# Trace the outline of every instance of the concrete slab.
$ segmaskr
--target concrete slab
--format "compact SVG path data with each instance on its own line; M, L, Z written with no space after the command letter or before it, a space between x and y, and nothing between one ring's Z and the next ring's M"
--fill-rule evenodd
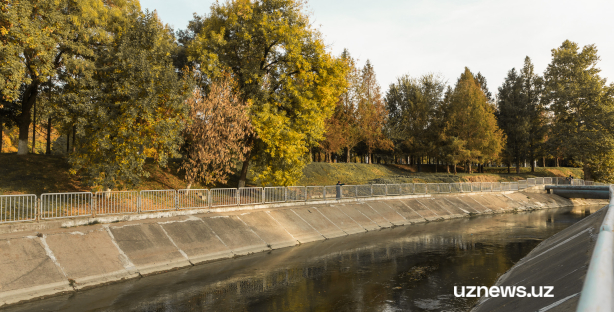
M462 197L460 196L447 196L441 198L445 200L445 201L456 207L466 213L481 213L482 211L483 210L478 210L474 208L475 204L470 205L460 199Z
M516 201L509 197L508 194L499 194L497 195L500 200L507 204L508 208L509 206L511 208L509 209L522 210L526 208L524 204Z
M332 222L341 228L342 230L348 234L353 234L367 232L364 228L341 211L338 207L324 206L319 206L315 208Z
M493 213L493 210L484 205L480 202L473 198L476 196L480 196L478 195L468 195L459 197L458 196L458 200L464 203L480 214L484 214Z
M437 220L441 218L442 217L432 211L422 204L415 199L401 199L401 201L415 211L421 216L427 220L430 221Z
M140 274L144 275L153 273L191 265L184 255L182 255L166 234L160 225L155 223L149 223L145 224L140 224L116 227L110 226L109 229L113 236L115 241L120 249L125 253L128 258L136 267Z
M229 216L227 217L207 217L202 219L230 250L236 255L244 255L270 249L263 239L262 239L243 222L236 216Z
M392 227L393 225L381 215L376 211L364 202L358 202L351 205L353 206L367 217L374 222L378 224L379 227L384 228Z
M194 264L210 260L228 258L234 256L231 251L212 231L201 219L178 222L162 223L161 225L177 246L181 250L185 253L190 261Z
M267 213L263 211L240 214L238 217L250 227L257 235L269 245L271 249L277 249L296 245L299 242L291 236L288 232Z
M437 214L440 218L447 219L453 218L454 216L451 211L448 210L435 202L433 198L418 198L420 199L416 199L416 201L427 207L429 210Z
M68 279L75 280L77 288L81 288L91 285L138 277L138 273L135 268L130 271L127 270L121 260L121 256L118 249L113 243L106 229L101 228L91 231L78 231L47 235L46 242L57 260L61 265Z
M47 254L45 249L38 238L21 238L0 240L0 305L14 303L22 300L26 300L55 293L72 290L67 279L58 267Z
M327 238L332 238L339 237L348 235L341 228L332 222L328 219L314 207L308 207L304 208L299 208L291 209L305 221L313 227L322 235Z
M404 225L409 223L404 217L395 210L385 201L380 202L378 201L365 201L365 203L377 212L389 222L395 225Z
M511 202L505 199L508 199L501 194L495 193L491 193L493 194L488 194L489 198L488 199L493 202L496 206L501 208L504 211L511 211L515 209L517 205L511 204Z
M323 240L326 238L310 225L303 220L295 213L289 209L280 209L278 210L273 210L267 213L298 241L301 243L305 243L314 241Z
M459 208L448 201L441 197L435 197L437 198L432 198L432 202L436 204L450 212L450 215L454 217L463 217L469 214L465 211Z
M553 286L552 297L545 298L509 297L491 297L486 300L482 299L472 311L537 311L554 304L564 299L570 299L561 302L561 305L554 305L550 311L575 311L577 303L578 295L581 291L592 253L596 241L595 234L595 229L599 228L605 215L606 209L601 210L547 239L542 242L525 257L518 262L507 272L498 279L495 286L525 286L528 294L532 292L531 287L535 287L535 293L540 294L539 286Z
M538 203L550 208L555 208L560 207L559 203L552 198L552 196L546 194L538 193L529 193L531 194L526 194L529 199L530 202L534 203Z
M344 213L349 217L359 224L368 231L380 230L380 226L375 222L365 215L353 205L339 204L341 205L334 205L337 207Z
M536 207L531 203L529 201L526 195L521 193L508 193L510 194L505 194L505 195L520 205L523 207L518 209L528 209Z
M486 207L495 213L500 213L505 211L503 207L503 203L499 202L493 195L489 194L486 194L482 195L477 195L469 196L467 197L471 198L476 201L483 206Z
M407 221L408 222L414 223L419 222L424 222L427 220L410 207L404 203L400 200L396 200L394 201L387 201L387 205L388 203L392 209L393 209L403 216Z

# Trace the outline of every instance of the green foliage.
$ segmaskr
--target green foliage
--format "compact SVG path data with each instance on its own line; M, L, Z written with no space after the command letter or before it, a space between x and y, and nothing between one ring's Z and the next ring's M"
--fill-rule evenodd
M614 93L612 85L606 87L606 80L599 76L600 69L596 67L599 60L596 47L592 45L587 45L580 50L576 43L567 40L558 48L552 50L552 60L545 71L545 100L549 104L553 114L551 143L559 149L567 156L584 167L585 179L590 180L592 171L601 177L610 176L614 167L611 167L614 147L614 117Z
M302 2L293 0L271 0L249 1L241 0L212 5L210 14L206 18L196 19L193 28L200 30L188 47L189 60L196 61L205 77L214 78L229 71L237 81L239 90L245 100L251 103L251 122L256 134L245 139L252 147L251 154L256 180L263 184L288 185L296 183L302 174L302 169L308 161L308 146L312 146L322 139L325 128L324 121L332 115L338 97L345 85L346 63L328 54L319 32L313 29L304 10ZM249 156L243 166L250 163Z
M481 162L497 159L505 142L503 131L498 127L494 112L494 106L489 103L480 86L473 77L469 69L465 68L465 72L460 77L454 89L447 92L442 108L443 133L442 138L445 143L445 153L447 160L455 164L460 161Z
M78 118L74 120L77 131L77 149L68 159L75 170L83 170L85 174L93 183L107 187L114 187L124 183L137 184L142 176L148 176L143 167L147 156L154 157L160 166L165 166L168 158L177 155L178 148L182 141L181 133L187 117L187 107L184 102L191 88L189 82L180 80L172 64L172 54L175 48L174 38L170 29L164 27L153 13L133 14L124 30L116 36L112 45L101 53L96 60L96 72L91 76L95 84L91 85L91 89L81 90L81 94L88 94L91 100L80 102L75 101L69 108Z
M534 68L529 57L526 57L523 68L519 74L513 69L509 71L504 83L499 89L497 117L499 126L507 134L507 143L504 152L504 160L508 163L516 162L518 171L521 163L525 159L529 160L534 171L533 161L538 156L544 155L544 140L547 130L546 121L546 113L543 101L543 79L534 73Z

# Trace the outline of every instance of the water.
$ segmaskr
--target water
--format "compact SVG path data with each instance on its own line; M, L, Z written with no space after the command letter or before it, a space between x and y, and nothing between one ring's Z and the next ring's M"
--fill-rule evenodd
M467 311L477 302L476 298L454 298L453 286L490 286L505 272L543 240L573 224L601 207L576 207L476 217L406 226L354 235L200 265L189 268L13 306L1 311L247 311Z

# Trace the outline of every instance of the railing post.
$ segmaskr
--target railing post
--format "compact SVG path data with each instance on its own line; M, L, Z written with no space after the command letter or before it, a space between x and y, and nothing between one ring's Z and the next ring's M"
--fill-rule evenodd
M174 195L175 210L178 211L179 209L178 198L178 194L177 190L175 190Z
M261 202L263 205L266 201L265 193L265 189L263 186L262 191L262 198Z
M42 214L41 201L40 197L36 196L35 205L36 216L36 220L37 222L41 220L42 218Z
M305 185L304 190L304 197L306 203L308 201L307 194L307 188Z
M141 213L142 197L142 193L140 192L138 193L137 202L137 214L140 214Z
M373 197L373 184L370 184L370 197Z
M287 187L284 187L284 202L287 202L288 194L286 193L288 193L287 189L288 191Z
M387 184L383 185L385 186L385 195L388 196L388 191Z
M236 205L239 206L240 204L240 188L237 188L236 191L236 196L235 194L236 200Z
M90 206L92 217L96 217L97 198L97 197L93 195L95 194L91 194L90 201Z

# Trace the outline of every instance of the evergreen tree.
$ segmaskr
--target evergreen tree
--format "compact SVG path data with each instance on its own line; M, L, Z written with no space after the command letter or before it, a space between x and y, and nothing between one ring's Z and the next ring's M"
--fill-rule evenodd
M473 77L469 69L465 67L465 71L459 78L453 91L447 93L442 109L443 110L442 119L444 124L442 137L448 149L445 154L449 156L447 160L455 165L460 161L465 161L469 166L468 170L471 174L471 163L476 162L480 163L498 158L505 142L503 131L499 128L494 114L495 106L489 103L480 86Z
M578 44L566 39L559 48L552 50L552 60L544 73L545 87L544 100L548 104L553 115L551 143L562 151L576 163L582 166L584 171L584 179L591 180L593 173L599 178L605 177L604 173L614 170L611 166L614 148L613 117L614 110L613 91L614 85L606 86L606 79L599 77L600 70L597 66L599 59L595 45L584 46L580 51Z

